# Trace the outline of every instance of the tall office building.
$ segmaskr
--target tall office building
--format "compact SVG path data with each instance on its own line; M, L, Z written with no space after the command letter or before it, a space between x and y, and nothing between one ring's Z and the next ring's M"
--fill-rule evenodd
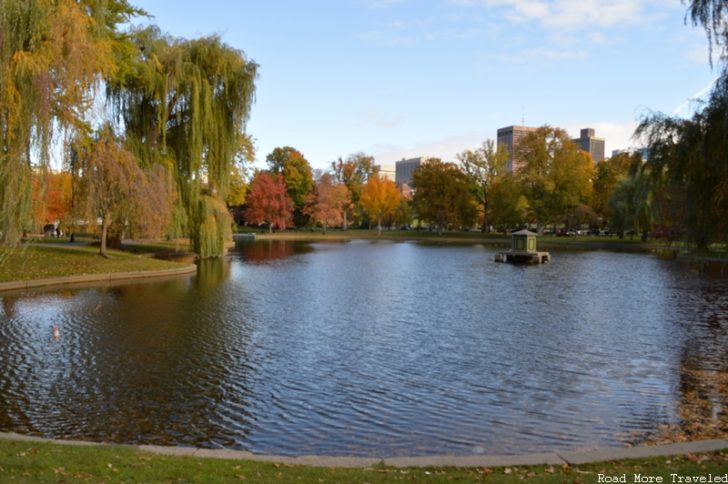
M583 128L580 133L580 138L571 140L581 149L590 154L595 164L599 163L605 159L605 142L604 138L599 138L595 137L595 130L590 128Z
M385 166L383 165L375 165L375 168L381 178L389 180L395 183L396 179L396 172L394 168L390 165Z
M396 162L395 169L395 183L401 187L405 185L411 186L412 182L412 175L415 169L419 167L424 161L423 157L416 157L418 158L404 159Z
M532 127L512 125L497 130L497 143L499 150L502 144L509 153L506 169L510 172L516 171L520 163L513 158L514 147L518 142L518 141L529 133L537 130L539 128Z

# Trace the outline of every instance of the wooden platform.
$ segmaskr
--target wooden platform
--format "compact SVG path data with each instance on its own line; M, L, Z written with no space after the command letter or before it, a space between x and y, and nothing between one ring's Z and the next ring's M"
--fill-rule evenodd
M495 262L504 262L518 264L542 264L550 262L550 253L546 252L538 252L516 251L512 251L498 252L495 257Z

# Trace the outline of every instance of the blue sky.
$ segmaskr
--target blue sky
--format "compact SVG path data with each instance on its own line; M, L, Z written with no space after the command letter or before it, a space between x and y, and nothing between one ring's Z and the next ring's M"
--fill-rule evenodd
M247 128L256 141L258 165L277 146L291 145L300 150L315 168L326 168L333 159L361 151L375 156L378 163L391 166L404 156L437 156L452 162L457 152L476 147L487 138L495 138L497 128L525 121L526 126L549 124L564 128L576 138L581 127L593 127L606 141L607 152L639 144L630 138L639 117L650 111L689 114L690 100L705 90L717 75L710 67L704 31L684 24L685 8L679 0L206 0L131 0L154 16L152 22L171 35L185 37L219 34L226 43L241 50L260 65L256 101Z

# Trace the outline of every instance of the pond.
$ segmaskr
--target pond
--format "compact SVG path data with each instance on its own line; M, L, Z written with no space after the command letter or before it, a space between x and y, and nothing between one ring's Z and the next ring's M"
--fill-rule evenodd
M391 456L443 454L511 454L636 443L667 428L685 429L694 413L704 426L725 427L728 417L728 278L704 276L677 263L644 255L591 251L554 252L552 264L527 267L493 263L494 249L477 245L432 245L402 242L297 243L277 241L246 244L223 260L204 262L194 278L87 289L69 289L0 297L0 430L49 437L239 449L262 453ZM60 341L51 337L54 323L60 327Z

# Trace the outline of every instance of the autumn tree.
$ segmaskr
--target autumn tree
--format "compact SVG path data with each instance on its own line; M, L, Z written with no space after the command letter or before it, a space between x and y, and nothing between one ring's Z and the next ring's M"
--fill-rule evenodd
M147 173L140 167L134 155L124 147L120 140L116 139L110 129L103 129L96 140L78 140L72 166L79 183L79 214L94 224L97 218L101 220L100 255L107 257L107 242L112 226L116 227L119 240L124 230L137 231L140 235L158 236L162 234L168 224L175 193L172 187L171 176L162 165L154 165Z
M450 225L461 227L471 227L475 222L477 214L477 207L470 190L471 184L469 178L454 163L444 163L439 159L431 158L416 169L413 174L413 187L415 191L413 198L413 204L418 217L436 227L439 235Z
M287 192L294 205L294 209L298 214L299 223L302 222L301 216L309 194L313 189L314 185L312 169L309 163L301 152L289 146L275 148L267 157L266 160L272 173L280 174L282 177L286 186Z
M31 165L47 166L52 139L61 132L73 137L78 132L88 133L87 115L92 99L101 79L114 76L118 70L116 53L124 51L126 39L115 31L118 25L143 12L130 6L125 0L39 0L30 2L22 0L3 0L0 4L0 242L15 243L31 214Z
M291 225L294 206L287 193L287 189L283 177L279 174L261 170L254 177L247 195L247 208L245 214L247 222L253 224L268 223L269 232L272 232L274 226L282 230Z
M539 234L543 234L543 227L566 213L566 211L588 202L591 194L591 180L593 173L593 163L589 154L580 150L563 129L543 126L521 138L514 148L514 157L523 161L517 172L517 177L521 185L523 194L527 199Z
M400 203L401 195L394 182L375 175L370 177L363 189L360 200L361 207L370 217L377 220L377 225L378 235L381 235L382 225L382 221L385 217L392 216L396 213Z
M346 186L342 184L334 184L330 174L324 173L316 182L314 190L309 196L308 202L303 212L310 217L313 221L321 224L325 234L328 226L341 225L344 221L344 216L346 209L351 204L350 193Z
M32 186L33 216L36 227L55 222L67 223L70 217L72 206L72 178L70 173L65 171L53 171L41 166L33 172Z
M335 182L345 185L350 193L351 202L344 212L344 231L348 226L348 217L350 213L356 217L362 192L369 178L375 174L376 170L374 157L361 153L357 153L349 156L345 161L340 158L332 163L331 171Z
M492 206L495 201L492 195L493 187L499 177L506 173L506 166L508 158L508 152L503 149L497 150L493 140L487 139L477 150L467 150L458 154L457 158L471 182L471 190L481 207L483 216L482 231L489 232L491 224Z

